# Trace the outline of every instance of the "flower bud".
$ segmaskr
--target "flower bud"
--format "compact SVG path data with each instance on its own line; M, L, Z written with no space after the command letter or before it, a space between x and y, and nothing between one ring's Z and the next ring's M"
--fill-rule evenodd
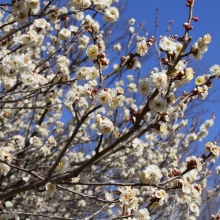
M196 17L191 18L196 22L200 20L198 19L200 18Z

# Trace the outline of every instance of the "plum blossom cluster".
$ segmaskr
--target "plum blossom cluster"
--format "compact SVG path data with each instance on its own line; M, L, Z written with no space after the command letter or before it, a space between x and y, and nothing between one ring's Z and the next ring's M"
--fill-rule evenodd
M39 219L43 218L54 219L134 219L138 220L161 219L190 219L203 218L208 197L213 216L217 211L214 203L220 189L212 180L218 181L220 171L219 166L213 167L218 162L220 151L218 144L218 137L214 140L208 140L209 128L214 125L214 113L207 119L194 112L196 108L195 99L205 100L215 78L220 78L220 66L216 64L211 67L209 73L199 74L190 62L190 57L199 60L203 57L211 40L211 34L206 34L190 46L191 41L190 32L192 28L191 24L185 24L185 31L182 37L168 33L157 41L157 37L145 32L145 27L132 18L123 24L123 29L117 30L121 23L113 24L119 20L121 7L117 0L71 0L62 6L62 0L58 5L52 1L26 0L13 0L10 4L0 4L0 108L0 172L1 184L0 188L1 210L0 219ZM149 73L145 70L150 56L156 56L160 65L154 67ZM187 0L187 5L192 11L193 1ZM186 85L191 83L193 87L190 91ZM204 149L199 147L204 143ZM199 19L189 18L194 21Z

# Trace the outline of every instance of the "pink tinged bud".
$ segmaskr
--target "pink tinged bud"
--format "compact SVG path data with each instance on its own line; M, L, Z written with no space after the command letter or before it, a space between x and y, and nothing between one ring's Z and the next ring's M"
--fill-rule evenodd
M190 23L185 22L183 25L183 27L187 30L192 30L194 28L188 24Z
M98 88L97 90L96 88L92 90L92 93L95 94L98 92Z
M101 53L96 56L99 58L105 58L106 57L104 53Z
M121 58L121 62L122 60L124 62L126 59L125 55L124 57L123 55Z
M196 17L191 18L196 22L200 20L198 19L200 18Z

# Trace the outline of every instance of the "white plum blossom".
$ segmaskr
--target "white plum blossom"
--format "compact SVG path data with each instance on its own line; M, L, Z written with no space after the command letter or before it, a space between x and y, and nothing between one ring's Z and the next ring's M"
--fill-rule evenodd
M70 38L71 34L72 33L68 30L69 29L63 28L59 31L58 36L58 38L61 40L66 40Z
M89 0L72 0L72 3L75 8L79 9L83 9L87 8L91 5L91 1Z
M123 106L123 102L125 98L123 95L118 95L114 96L109 104L109 109L116 109L120 106Z
M88 80L90 78L91 72L90 74L91 69L87 67L80 67L78 71L76 73L76 79L81 80Z
M148 78L143 78L145 79L140 79L139 82L138 90L140 94L144 95L148 95L149 94L151 90L151 86L150 82Z
M51 197L52 196L53 196L56 191L56 185L49 182L46 184L46 194Z
M99 92L97 99L97 101L100 103L98 104L105 105L109 104L112 100L112 93L111 89L104 89L106 90L101 90L103 91Z
M156 189L153 195L153 198L155 196L159 206L162 206L163 205L165 201L167 201L168 196L165 190L161 189L157 189L157 191ZM158 201L159 198L159 203Z
M18 43L20 44L24 44L29 47L35 46L37 45L39 41L39 37L38 33L34 30L31 30L22 35L17 37L13 37L15 38L13 40Z
M16 1L13 3L11 8L12 12L16 13L16 12L25 10L26 8L27 10L27 7L24 1L25 0L20 0L22 1Z
M146 208L145 208L138 210L135 214L135 219L138 220L150 220L151 219L148 211Z
M114 0L106 0L108 1L104 0L93 0L93 4L97 6L96 7L99 9L102 9L109 8L113 1Z
M165 36L161 38L159 45L162 50L167 51L175 51L176 49L176 43L172 40L169 39Z
M198 205L196 203L192 202L191 204L190 202L189 209L190 211L194 213L195 213L196 216L199 216L199 212L200 213Z
M39 0L26 0L25 2L28 8L33 9L34 9L38 8L40 4Z
M166 88L167 86L167 77L166 73L162 72L157 72L159 73L154 73L150 76L150 80L154 87L159 89L160 88Z
M199 86L205 83L205 78L202 76L198 76L195 80L195 84Z
M95 120L97 124L97 126L98 132L105 135L105 134L109 134L113 131L114 127L113 123L107 118L105 117L100 116L102 115L97 115L95 119Z
M194 44L191 49L192 55L192 57L196 60L200 60L205 52L208 50L207 43L208 45L211 41L211 37L210 34L208 34L204 35L205 36L199 38Z
M136 53L140 55L140 56L144 56L147 52L148 51L148 47L146 41L147 40L143 40L139 42L137 42L136 47Z
M213 65L210 69L211 74L216 76L216 78L220 79L220 65Z
M81 50L85 49L87 46L90 40L90 38L86 35L82 35L78 40L78 44L79 44L78 48Z
M121 51L121 45L122 44L118 43L116 44L115 44L113 48L115 49L113 50L120 51Z
M0 176L1 174L5 176L7 175L7 174L10 170L10 166L8 166L8 165L1 162L0 163Z
M212 142L207 142L205 145L205 150L211 153L214 158L218 158L220 154L220 150L219 146L215 145L217 144Z
M146 184L157 185L162 177L161 171L157 165L152 164L150 165L144 170L142 172L141 176L142 182Z
M182 191L183 192L187 194L190 194L192 189L192 188L191 184L187 181L181 179L181 180L178 181L178 183L181 187Z
M88 47L86 51L86 55L90 58L89 59L93 60L97 58L98 54L98 46L94 45L92 45Z
M31 137L29 141L31 145L38 147L43 145L41 138L34 136L32 137Z
M103 19L106 21L111 22L109 23L113 23L117 21L119 17L119 10L115 7L110 7L109 9L108 7L105 11Z
M159 96L155 97L156 98L150 100L149 103L149 108L152 110L150 111L157 112L165 112L167 109L167 100L161 97L162 96Z
M129 186L124 186L126 187L120 187L116 190L119 191L120 195L119 200L122 204L123 205L129 210L131 209L133 210L137 210L138 200L136 196L136 192L135 188L133 188Z
M87 30L91 28L95 30L99 30L100 28L100 26L98 22L93 19L91 15L85 15L87 16L83 19L82 24L82 26L84 30Z
M183 46L180 42L176 42L176 50L175 48L174 52L177 56L180 52Z
M134 25L136 20L133 18L132 17L129 21L129 25Z
M15 84L16 80L15 78L4 77L1 82L1 86L5 89L7 90L12 88Z
M134 33L135 29L133 26L130 26L129 28L129 32L132 33Z
M45 32L47 28L48 30L51 26L50 23L48 23L45 19L41 18L39 19L34 20L34 22L32 28L39 33L40 30L38 29L44 29Z
M207 34L203 36L202 41L206 44L210 44L211 42L211 35L209 34Z
M46 16L51 22L55 22L57 20L58 16L58 7L54 5L52 6L48 8L47 8L46 12Z
M65 155L60 161L57 166L56 168L56 172L58 173L62 173L63 172L68 168L69 164L69 160Z
M64 56L61 55L57 57L57 64L56 64L58 71L64 72L65 68L69 68L68 67L70 63L69 59Z
M79 100L79 96L76 91L72 88L67 92L69 93L65 94L65 98L64 103L67 108L71 111L73 108L73 104L77 101Z
M93 67L90 68L90 79L93 80L99 77L99 70L93 66Z

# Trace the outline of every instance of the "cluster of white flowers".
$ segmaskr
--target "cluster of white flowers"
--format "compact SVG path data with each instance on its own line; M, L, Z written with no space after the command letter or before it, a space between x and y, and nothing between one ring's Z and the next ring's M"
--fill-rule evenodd
M52 22L55 22L57 20L58 16L58 7L54 5L52 6L47 8L46 13L47 18Z
M205 147L206 151L207 151L211 153L212 157L217 158L218 158L220 154L220 150L219 145L218 147L216 142L207 142L205 145Z
M67 79L65 80L69 79L69 67L68 67L70 63L69 59L68 59L64 56L61 55L57 57L57 62L56 66L58 71L61 72L63 78L65 75ZM61 78L61 75L60 76Z
M15 0L12 5L11 9L14 14L15 12L16 17L16 21L21 22L25 22L27 20L28 16L28 11L31 10L35 15L40 9L40 4L39 0L25 0L27 1L21 0Z
M177 88L183 86L188 83L193 79L194 75L195 74L193 69L190 67L185 68L185 64L180 61L179 62L177 65L178 66L178 64L182 64L180 65L179 66L180 68L175 67L175 72L173 72L173 74L175 73L181 73L181 75L179 74L177 76L177 80L175 80L175 87Z
M51 177L45 186L45 194L49 196L42 199L40 193L19 193L11 199L3 200L3 208L23 210L31 213L36 206L41 213L49 212L59 215L65 212L64 218L69 218L73 213L82 214L78 210L88 208L84 213L94 211L100 205L92 200L103 194L102 189L97 182L109 182L105 188L113 192L105 191L105 198L108 205L99 216L109 215L113 218L123 215L130 219L149 220L151 214L157 209L159 217L166 219L170 212L160 207L167 205L171 207L176 204L175 210L179 211L179 204L186 204L190 215L189 220L199 215L203 193L208 198L215 198L203 189L209 184L206 177L211 175L212 164L219 158L220 149L216 142L206 142L205 147L206 153L201 156L188 156L195 143L203 140L208 134L208 130L214 123L214 117L200 124L187 118L189 108L194 98L205 99L212 84L211 79L220 78L220 65L215 65L210 68L210 75L200 75L195 78L195 87L190 94L186 90L181 97L179 88L193 80L195 72L185 57L189 55L199 60L207 50L207 45L211 40L209 33L198 40L186 55L181 38L177 39L177 35L160 37L159 47L165 58L161 58L161 69L156 67L147 75L136 75L151 45L158 43L155 37L140 36L135 26L135 19L131 18L127 23L126 34L131 37L127 45L124 37L113 40L111 34L116 33L108 28L101 30L107 22L97 22L97 15L102 15L104 21L115 23L119 18L119 11L113 4L118 0L70 0L67 7L59 7L50 2L41 2L37 0L13 0L11 5L0 14L2 37L11 36L1 41L0 62L0 81L2 89L0 100L1 104L0 121L0 173L2 180L3 197L17 186L26 183L34 186L35 179L46 176L57 158L61 158ZM66 190L60 186L66 182L56 182L60 178L71 175L72 171L80 176L68 179L73 184ZM71 213L62 205L56 214L54 210L61 198L72 207ZM141 178L142 183L138 187L126 186L115 189L114 182L118 187L119 183L139 183ZM0 219L20 219L15 215L1 214ZM109 66L115 55L121 57L120 61ZM71 196L75 192L83 194L82 200ZM91 158L94 162L88 170L87 165ZM143 207L149 202L149 208L139 208L139 203ZM56 191L59 183L59 192L51 199ZM181 61L175 58L181 53ZM109 152L99 157L104 152L111 148ZM45 7L40 13L40 5ZM214 172L219 174L219 166ZM125 70L132 72L124 75ZM126 49L130 54L123 54ZM81 186L80 180L86 183ZM7 10L12 11L7 16ZM94 14L88 14L91 10ZM93 63L90 67L87 63ZM113 71L109 70L113 65ZM138 96L137 92L144 96Z
M109 105L109 109L117 109L118 107L123 105L123 102L125 98L122 94L124 93L124 90L120 87L119 87L115 89L106 88L100 92L99 93L97 99L98 103L101 105Z
M138 210L135 214L135 215L134 219L139 220L148 220L152 219L150 218L148 210L145 208Z
M81 67L77 70L76 75L76 79L80 80L84 80L95 79L99 76L99 74L98 70L94 67Z
M78 9L83 9L87 8L91 5L91 1L89 0L72 0L72 2L71 2L74 7Z
M0 219L3 220L9 220L13 219L16 220L20 220L19 216L15 213L12 213L8 214L1 214Z
M197 40L197 42L195 42L191 49L192 53L192 57L196 60L200 60L204 54L207 50L208 49L207 44L209 44L211 42L211 38L210 34L207 34Z
M151 197L152 207L154 209L158 208L158 207L163 205L165 201L166 203L168 196L165 190L161 189L157 189L159 190L155 190L155 192L153 193Z
M120 193L119 200L122 204L124 206L125 206L127 213L130 214L131 210L137 210L138 206L138 198L136 196L136 189L129 186L124 186L126 187L120 187L116 190Z

